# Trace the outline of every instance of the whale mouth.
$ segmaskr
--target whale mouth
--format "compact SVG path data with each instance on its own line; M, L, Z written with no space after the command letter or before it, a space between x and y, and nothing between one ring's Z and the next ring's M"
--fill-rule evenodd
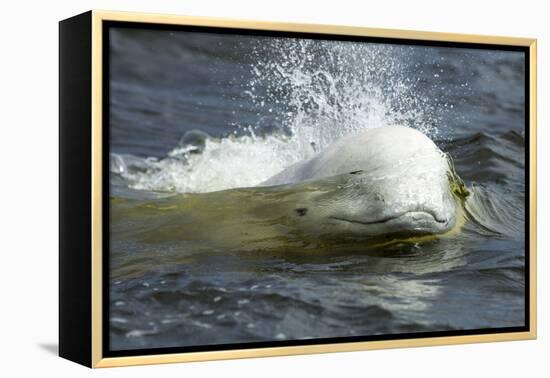
M435 214L431 212L427 211L409 211L372 221L365 221L334 216L329 217L329 219L345 222L358 224L365 225L378 225L387 224L407 217L407 221L412 223L419 222L432 222L437 224L443 226L449 223L449 219L445 218L440 218Z

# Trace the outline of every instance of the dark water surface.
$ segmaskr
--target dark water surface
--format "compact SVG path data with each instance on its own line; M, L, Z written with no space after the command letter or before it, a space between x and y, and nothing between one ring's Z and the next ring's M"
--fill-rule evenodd
M268 341L523 326L525 319L525 174L524 53L456 48L384 45L145 30L115 29L111 31L111 129L110 338L112 350ZM234 188L251 188L292 164L310 157L343 136L366 129L396 124L420 129L453 158L456 170L471 192L464 205L466 222L460 231L451 236L418 243L395 243L384 246L296 241L284 221L259 224L242 217L258 200L258 191ZM278 189L265 196L262 209L277 215L293 195Z

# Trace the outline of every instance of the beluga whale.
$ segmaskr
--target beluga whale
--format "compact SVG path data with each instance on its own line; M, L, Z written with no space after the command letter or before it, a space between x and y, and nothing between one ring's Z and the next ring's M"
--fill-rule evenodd
M259 186L288 186L318 183L318 189L299 196L293 214L302 221L296 226L310 234L315 233L333 237L345 236L379 238L405 238L427 235L439 235L448 233L462 224L462 202L467 194L467 189L456 173L449 157L439 149L431 139L416 129L400 126L387 126L367 130L342 138L310 159L296 163L260 184Z
M386 126L365 130L339 139L310 158L289 166L267 180L256 185L202 193L163 194L158 197L141 199L136 198L116 199L118 208L116 215L111 218L114 233L131 231L132 238L125 241L150 246L130 256L138 266L145 260L147 266L180 263L184 263L201 251L223 251L227 253L266 253L285 256L291 253L371 253L380 253L377 247L390 244L415 243L448 237L458 231L464 222L466 212L464 207L468 191L455 171L451 160L429 137L412 128L397 126ZM173 246L159 255L150 256L151 247L160 244ZM115 267L117 274L134 274L124 266Z

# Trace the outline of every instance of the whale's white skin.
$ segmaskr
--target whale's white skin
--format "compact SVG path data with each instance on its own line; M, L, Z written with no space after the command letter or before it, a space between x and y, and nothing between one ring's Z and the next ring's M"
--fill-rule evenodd
M307 212L297 210L304 222L309 221L311 227L321 227L335 234L347 233L374 236L401 233L413 235L440 234L448 231L455 226L459 204L452 192L449 179L449 164L446 156L427 136L412 128L397 126L389 126L369 130L343 138L319 153L311 159L291 166L259 185L268 186L297 183L328 178L339 175L349 175L336 193L313 194L298 205L307 208Z

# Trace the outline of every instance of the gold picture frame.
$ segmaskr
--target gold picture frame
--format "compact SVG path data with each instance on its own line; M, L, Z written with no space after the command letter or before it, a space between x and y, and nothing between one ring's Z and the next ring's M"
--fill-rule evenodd
M535 339L537 334L536 281L536 204L537 188L536 149L537 39L370 28L365 27L286 23L138 13L117 12L94 10L60 23L60 135L61 196L67 198L60 202L61 215L60 244L60 355L90 367L106 367L288 355L458 344ZM149 24L178 25L285 32L384 38L414 41L451 42L482 45L518 46L527 49L529 58L528 73L529 93L527 107L529 122L529 235L524 236L529 241L528 260L528 330L511 332L403 339L269 347L112 357L105 357L103 351L103 331L105 326L103 316L104 273L103 268L103 240L106 236L103 223L104 168L103 97L103 31L105 22L125 22ZM90 170L84 173L82 187L86 192L69 193L69 189L64 189L65 181L74 171L67 160L79 151L74 149L75 140L89 144ZM91 216L87 222L78 225L69 207L86 195L90 196L83 206L88 211L80 217ZM84 63L89 72L88 78L85 71L69 73L71 62L78 64ZM81 125L81 131L75 130L75 121L89 121L89 129ZM89 54L76 59L79 49L89 49ZM90 96L85 98L78 97L79 91ZM86 239L78 238L82 234L87 234ZM69 93L77 84L79 89ZM69 233L76 235L69 241ZM81 298L75 299L80 290Z

